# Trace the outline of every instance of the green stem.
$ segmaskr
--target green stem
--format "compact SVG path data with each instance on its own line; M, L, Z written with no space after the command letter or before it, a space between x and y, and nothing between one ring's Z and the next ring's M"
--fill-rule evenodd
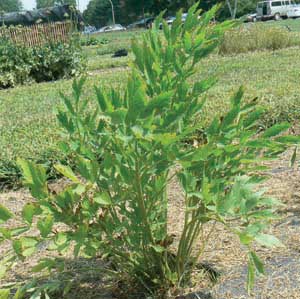
M143 224L146 231L147 232L146 235L148 238L150 243L154 244L154 240L151 229L150 225L147 218L147 213L144 201L142 187L141 183L141 179L140 172L139 163L138 159L136 159L135 168L135 177L137 185L137 201L140 212L141 212Z

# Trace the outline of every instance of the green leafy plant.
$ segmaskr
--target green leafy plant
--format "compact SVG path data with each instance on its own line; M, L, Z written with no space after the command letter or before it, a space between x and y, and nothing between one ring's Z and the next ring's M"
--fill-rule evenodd
M18 84L24 84L30 82L37 82L57 80L58 79L72 77L81 73L82 73L85 67L84 59L76 37L65 43L61 42L54 42L45 44L41 46L32 47L28 47L24 45L14 43L8 39L3 38L0 42L0 88L6 88L13 87Z
M132 47L135 59L125 92L121 93L115 89L107 90L95 87L98 106L93 112L87 109L90 100L81 97L85 79L74 80L72 98L62 95L66 108L58 113L58 120L69 136L61 146L75 162L75 166L56 165L56 170L71 182L62 192L55 194L49 191L45 169L41 166L24 160L17 161L23 172L25 186L30 188L35 201L24 206L22 215L25 225L15 230L1 228L2 240L11 239L13 246L13 252L2 260L3 269L12 267L17 258L24 259L35 253L40 244L46 244L48 249L63 253L72 249L75 256L95 257L99 254L111 262L109 273L123 283L144 291L144 295L151 294L157 298L166 298L171 289L184 287L188 282L197 263L203 259L203 252L210 235L203 230L209 223L220 223L239 239L248 251L248 291L253 287L255 273L264 274L263 264L253 250L253 241L269 246L281 244L275 237L265 234L265 228L275 216L274 211L280 203L276 200L267 197L258 185L265 177L259 173L262 161L275 158L291 144L298 144L299 137L278 135L289 127L288 123L278 124L258 135L255 124L264 111L253 101L247 104L242 103L243 89L239 90L231 100L231 109L221 118L215 118L203 131L203 143L196 148L185 142L201 127L201 111L205 102L202 95L216 82L215 78L208 79L193 83L188 79L194 74L196 65L216 48L225 30L233 26L231 22L214 25L210 23L216 12L216 7L199 18L200 12L195 4L191 9L184 25L180 11L171 28L159 17L151 30L144 35L141 41L134 41ZM180 183L184 194L185 217L177 247L167 225L169 196L167 190L168 183L176 177ZM55 260L41 260L34 270L57 267ZM0 219L5 222L13 216L6 208L0 206ZM28 232L33 225L40 234L32 238ZM163 22L163 33L158 29Z
M0 88L5 88L13 86L17 83L22 84L29 81L30 65L33 64L33 59L30 48L19 47L14 44L7 39L1 37L0 44Z
M33 48L33 55L35 63L31 67L30 76L37 82L57 80L63 78L69 78L80 74L84 72L85 66L85 61L80 47L78 43L77 37L75 37L66 43L59 42L46 44L44 46Z
M106 38L101 38L101 39L91 36L87 37L89 38L85 38L81 39L81 46L92 46L101 45L105 45L109 44L110 41Z

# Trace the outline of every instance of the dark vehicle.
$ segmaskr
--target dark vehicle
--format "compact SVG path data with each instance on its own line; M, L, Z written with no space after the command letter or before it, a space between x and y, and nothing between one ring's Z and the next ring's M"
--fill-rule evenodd
M142 19L131 24L127 26L127 29L131 29L142 28L151 28L153 22L155 18L154 17L150 17L148 18Z
M41 23L56 22L61 22L71 20L75 22L79 25L79 24L83 24L83 19L81 13L74 8L73 6L69 5L61 5L57 6L29 11L6 13L0 16L0 28L2 25L7 26L18 26L16 25L28 26Z

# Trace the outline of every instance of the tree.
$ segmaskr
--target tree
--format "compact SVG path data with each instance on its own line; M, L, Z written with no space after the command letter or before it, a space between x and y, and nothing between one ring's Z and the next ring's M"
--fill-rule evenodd
M181 8L185 11L187 11L189 7L190 7L198 1L194 0L174 0L176 1L171 1L169 5L169 9L173 12L179 11L177 10Z
M75 7L76 7L76 0L36 0L36 8L42 8L51 7L57 5L67 4L72 5Z
M237 10L238 0L233 0L233 2L229 1L231 0L226 0L226 4L230 13L231 18L234 19L235 19Z
M145 17L145 13L150 11L154 3L154 0L127 0L125 5L128 11L131 11L129 12L134 13L135 16L143 16L144 19Z
M222 19L225 19L226 17L230 17L233 19L240 17L248 13L255 11L256 3L258 1L246 0L226 0L226 4L227 10L226 9L224 10L223 8L223 14L224 14Z
M9 12L13 12L20 11L22 8L22 4L20 0L1 0L0 3L0 12L5 12L3 13Z
M181 7L185 13L197 0L112 0L115 9L116 23L127 24L136 20L141 17L145 18L145 15L149 14L155 16L159 14L162 10L167 10L166 15L174 15ZM85 22L96 27L101 27L113 22L112 17L112 11L111 9L110 0L91 0L89 3L84 15ZM224 0L229 2L229 6L224 4L217 19L225 19L229 17L235 17L253 10L253 5L255 8L255 1L251 0ZM204 11L211 9L214 5L225 2L222 0L202 0L199 7ZM50 0L42 0L45 1L52 1Z
M112 12L112 6L110 0L91 0L83 14L85 22L88 24L98 27L98 28L104 26L109 23L113 23ZM113 0L112 1L114 9L114 12L116 23L127 23L127 19L126 14L127 14L127 10L125 6L126 5L125 1Z

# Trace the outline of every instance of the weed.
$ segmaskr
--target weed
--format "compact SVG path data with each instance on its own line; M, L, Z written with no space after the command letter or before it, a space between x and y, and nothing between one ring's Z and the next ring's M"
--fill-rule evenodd
M290 127L290 123L279 123L257 136L257 122L264 110L254 101L242 103L243 90L239 89L230 100L230 105L223 117L214 117L204 128L205 141L200 147L188 146L183 141L193 135L196 129L205 125L201 120L204 102L202 95L215 84L215 77L190 82L197 64L217 47L224 30L231 27L231 21L213 26L209 23L215 15L216 7L201 17L199 26L199 12L195 4L191 9L184 25L180 11L171 28L164 22L163 36L158 32L162 17L156 20L154 28L145 35L142 41L133 42L134 64L123 94L114 88L106 89L95 87L97 108L87 109L91 99L83 97L85 78L73 82L72 96L63 95L65 107L58 112L58 119L68 136L61 145L65 152L72 157L75 165L56 165L55 169L72 182L62 192L53 194L48 189L46 172L43 166L20 159L18 163L22 169L25 184L37 201L25 205L22 214L25 225L18 229L1 228L1 240L12 239L13 253L4 256L1 269L3 273L19 259L24 259L32 255L42 243L61 253L72 248L75 256L93 257L99 254L110 259L113 266L109 273L127 286L136 286L138 291L143 290L145 297L150 294L156 298L165 298L173 288L180 288L189 282L192 271L203 255L205 246L212 233L204 229L208 223L219 223L238 238L248 252L248 292L252 289L256 273L264 275L264 266L254 251L254 241L266 246L280 245L279 240L263 232L273 218L276 208L280 203L275 199L267 197L258 185L265 177L256 171L263 169L256 162L278 157L288 146L299 143L299 136L278 136ZM185 201L185 219L176 251L172 249L173 240L167 225L168 201L167 186L171 178L176 176L181 184ZM41 260L34 270L40 271L57 267L57 260ZM48 297L49 285L44 288L31 289L33 298L42 296ZM7 208L0 206L0 221L5 222L14 216ZM34 226L40 233L30 237L27 232Z

